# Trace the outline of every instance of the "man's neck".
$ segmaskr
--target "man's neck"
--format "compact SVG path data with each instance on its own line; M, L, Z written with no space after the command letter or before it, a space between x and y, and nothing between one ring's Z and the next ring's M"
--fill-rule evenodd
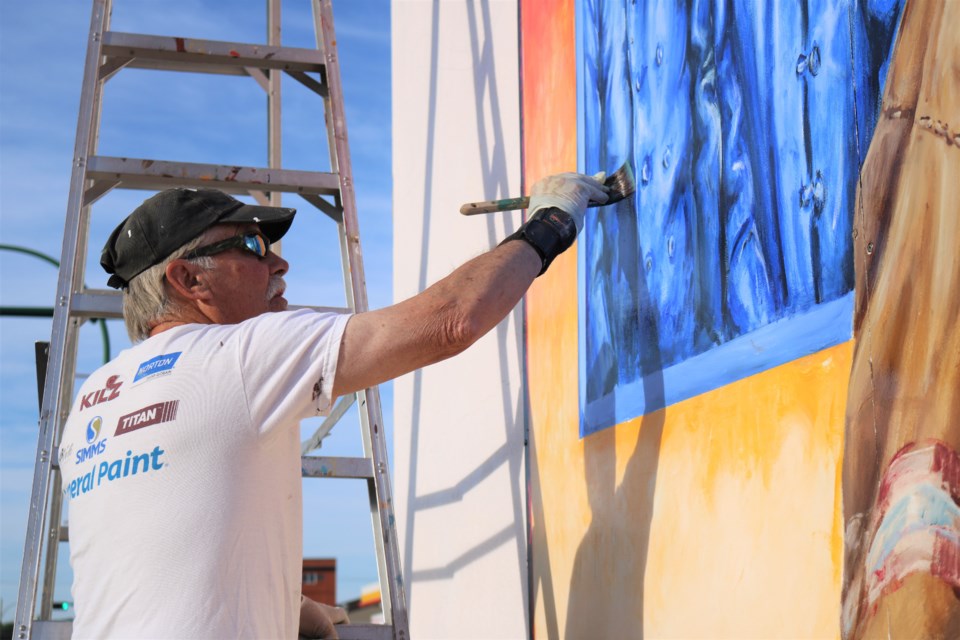
M166 321L158 324L151 328L149 336L152 337L170 329L192 323L193 322L182 320L178 320L174 321Z
M152 337L173 328L189 324L215 324L216 320L207 315L203 311L192 306L182 306L176 317L161 321L152 327L149 335Z

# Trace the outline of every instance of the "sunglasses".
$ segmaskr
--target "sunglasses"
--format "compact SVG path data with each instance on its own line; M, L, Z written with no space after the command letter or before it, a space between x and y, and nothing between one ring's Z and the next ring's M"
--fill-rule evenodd
M255 255L259 258L264 258L268 254L270 247L270 242L261 233L249 233L244 235L235 236L213 244L197 248L186 255L183 258L187 260L198 257L214 255L234 248L238 248L251 253Z

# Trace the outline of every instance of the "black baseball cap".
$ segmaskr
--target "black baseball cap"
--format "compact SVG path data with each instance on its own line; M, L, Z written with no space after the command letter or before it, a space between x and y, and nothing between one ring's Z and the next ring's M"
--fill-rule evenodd
M162 261L184 244L197 237L214 224L223 223L257 223L263 233L271 243L278 241L287 231L297 210L288 208L248 205L218 190L204 189L172 188L159 192L142 203L112 232L101 253L101 265L110 276L107 285L118 289L125 288L134 277Z

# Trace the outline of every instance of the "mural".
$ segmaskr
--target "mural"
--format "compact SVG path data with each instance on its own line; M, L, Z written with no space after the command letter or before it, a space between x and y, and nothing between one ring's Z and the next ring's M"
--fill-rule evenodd
M898 2L772 2L705 0L691 3L585 0L579 4L581 168L588 173L615 169L625 160L636 168L637 195L588 218L582 240L581 321L581 436L850 339L853 279L852 214L857 172L876 120L878 101L900 7ZM651 367L664 370L664 397L646 398L642 377Z
M534 637L960 637L960 258L960 31L960 3L949 0L598 2L520 0L525 182L562 170L610 171L629 161L638 177L636 198L588 217L584 235L532 288L527 298L527 381L530 429L531 624Z
M856 202L854 248L856 275L855 350L849 387L843 478L846 556L843 602L843 636L960 638L960 380L960 179L960 17L960 2L909 2L904 12L895 54L887 77L880 118L864 164Z

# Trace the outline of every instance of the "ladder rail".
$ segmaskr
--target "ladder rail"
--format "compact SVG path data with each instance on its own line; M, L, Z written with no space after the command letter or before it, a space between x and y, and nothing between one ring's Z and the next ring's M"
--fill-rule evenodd
M341 235L342 256L345 262L344 277L350 280L347 290L348 304L358 312L368 311L368 307L353 180L348 143L346 121L331 0L312 0L317 46L323 52L328 90L324 103L332 171L340 177L340 205L343 210L343 223L337 225ZM368 484L373 529L376 545L382 607L386 624L393 624L395 638L407 638L409 634L406 601L398 550L392 490L389 474L380 398L378 386L357 393L364 453L373 459L375 476ZM386 548L391 548L395 551L387 555Z
M59 460L54 459L70 409L75 381L76 359L79 342L79 329L83 321L73 316L68 323L68 342L69 366L62 367L59 373L60 381L60 417L53 433L55 446L51 450L50 463L55 470L52 480L51 494L56 497L52 502L47 519L47 533L43 588L41 592L41 608L44 618L51 617L57 565L59 560L60 531L62 524L62 478L59 467ZM78 180L84 187L75 204L72 198L68 200L68 207L79 206L78 235L72 265L72 282L67 308L71 308L73 296L84 288L85 272L85 259L88 249L91 203L86 200L85 195L94 184L88 174L87 159L94 155L98 149L101 117L102 84L107 80L99 69L92 92L92 117L88 131L85 156L73 161L83 176ZM103 34L109 30L112 11L112 0L105 0L99 39L95 37L100 47L97 56L99 65L103 63Z
M282 75L278 70L270 69L267 81L267 124L268 166L272 169L278 169L282 166L281 93L281 81ZM267 41L269 46L281 48L281 13L280 0L267 0ZM281 206L282 198L282 193L272 189L269 194L269 206ZM278 254L281 248L277 246Z
M56 496L50 501L52 490L59 492L59 469L52 464L55 454L54 446L69 409L63 399L72 395L73 379L67 380L64 371L75 370L78 322L69 315L71 295L83 282L83 257L80 250L86 246L81 237L81 217L85 214L82 203L86 177L85 158L92 144L96 144L99 119L96 115L99 105L97 86L102 43L97 34L102 34L109 22L110 0L94 0L87 49L67 210L48 365L45 380L34 474L14 628L18 638L30 637L37 603L37 585L44 537L41 533L49 516L52 529L59 530L60 502ZM54 567L45 567L40 619L47 620L51 613L52 575ZM48 555L56 559L56 541L47 537ZM48 512L48 502L55 504Z

